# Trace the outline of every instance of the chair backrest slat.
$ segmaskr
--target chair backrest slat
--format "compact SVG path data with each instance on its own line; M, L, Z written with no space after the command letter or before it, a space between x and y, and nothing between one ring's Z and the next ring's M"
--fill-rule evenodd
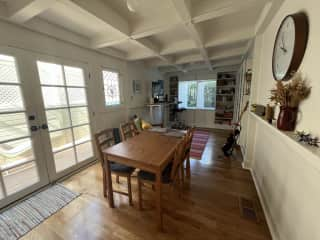
M122 141L124 141L138 134L138 132L136 128L136 127L133 122L127 122L129 123L125 123L120 125L120 129Z
M195 129L196 128L190 128L192 129L188 129L186 136L186 143L184 157L185 159L189 153L191 149L192 141Z
M174 180L177 175L181 165L183 163L184 157L184 153L186 145L186 137L184 137L178 145L176 150L170 175L171 180L174 181Z
M103 165L104 158L103 154L103 150L114 145L115 145L115 140L113 132L113 129L107 129L95 134L95 144L97 148L98 154L101 162Z

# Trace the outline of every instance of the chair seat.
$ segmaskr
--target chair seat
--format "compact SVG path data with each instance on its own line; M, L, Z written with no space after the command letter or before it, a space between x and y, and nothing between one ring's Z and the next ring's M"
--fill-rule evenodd
M141 170L138 174L138 178L142 180L146 180L148 181L155 182L156 178L155 174L151 173L150 172ZM164 170L162 174L162 183L170 183L171 181L171 180L170 176L172 167L172 163L170 163Z
M119 173L125 173L130 174L134 172L135 168L130 167L122 164L116 163L111 163L110 166L112 172Z

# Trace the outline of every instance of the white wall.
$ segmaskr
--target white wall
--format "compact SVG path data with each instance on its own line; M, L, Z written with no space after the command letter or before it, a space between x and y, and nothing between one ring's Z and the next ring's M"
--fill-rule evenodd
M214 123L215 121L215 110L205 110L201 109L195 110L188 109L181 113L181 118L187 125L205 128L225 128L225 126L219 125ZM178 76L178 80L181 81L204 80L212 79L216 81L218 72L231 71L238 71L238 67L229 67L227 68L216 69L212 72L205 70L190 71L186 73L174 73L166 74L166 78L167 86L169 86L169 80L171 76ZM166 89L169 91L169 88Z
M90 50L41 34L23 28L6 22L0 21L0 50L10 48L19 53L23 58L20 64L29 64L29 60L34 63L39 57L48 58L53 58L57 61L62 60L84 64L92 76L88 83L88 95L93 125L93 129L95 132L102 129L110 127L118 127L120 123L126 121L128 117L128 109L132 109L144 106L147 98L148 86L149 83L148 78L149 71L140 63L131 63ZM113 108L106 109L104 105L104 96L101 69L108 68L116 70L120 72L122 95L122 106ZM133 95L132 80L141 80L142 84L142 92L138 95ZM22 76L26 82L31 82L32 74L28 74L28 76ZM36 66L31 64L30 67ZM32 69L33 74L35 69Z
M247 134L248 140L247 144L248 148L245 157L245 165L251 169L265 209L266 214L274 239L295 240L320 239L320 216L319 212L320 192L320 162L319 153L315 154L253 115L250 114ZM256 38L253 62L253 86L252 103L267 104L271 89L276 84L273 79L271 66L273 46L278 27L285 16L300 11L304 11L308 14L310 23L310 31L308 47L300 70L306 74L312 87L312 92L310 98L301 104L300 109L302 114L297 128L309 130L315 135L320 136L319 113L318 104L320 100L319 62L320 50L319 12L320 6L319 0L286 0L266 30Z
M142 80L142 90L141 94L133 95L132 87L130 94L131 94L130 99L128 103L128 118L131 118L134 114L142 118L147 121L151 121L150 110L147 106L147 102L148 103L152 93L152 81L163 80L164 76L155 68L146 68L144 64L136 62L128 63L128 79L134 80L138 79Z

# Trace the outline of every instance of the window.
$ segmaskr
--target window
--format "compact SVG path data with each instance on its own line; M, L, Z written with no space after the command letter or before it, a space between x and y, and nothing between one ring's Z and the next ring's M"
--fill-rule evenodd
M216 81L214 80L199 80L197 81L183 81L179 82L179 99L182 103L180 107L192 109L211 109L211 110L215 109L216 103Z
M120 105L120 96L119 77L119 73L111 71L105 70L102 71L104 88L105 100L105 105L107 106Z

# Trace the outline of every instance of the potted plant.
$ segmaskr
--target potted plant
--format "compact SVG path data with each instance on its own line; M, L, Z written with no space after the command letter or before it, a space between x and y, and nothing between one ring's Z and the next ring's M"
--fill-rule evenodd
M308 84L306 79L302 75L300 72L294 74L290 82L285 85L282 81L278 81L275 88L271 90L271 95L270 100L275 103L280 105L280 110L277 122L278 129L286 131L292 131L295 129L297 117L298 109L300 102L307 98L310 95L311 89Z

